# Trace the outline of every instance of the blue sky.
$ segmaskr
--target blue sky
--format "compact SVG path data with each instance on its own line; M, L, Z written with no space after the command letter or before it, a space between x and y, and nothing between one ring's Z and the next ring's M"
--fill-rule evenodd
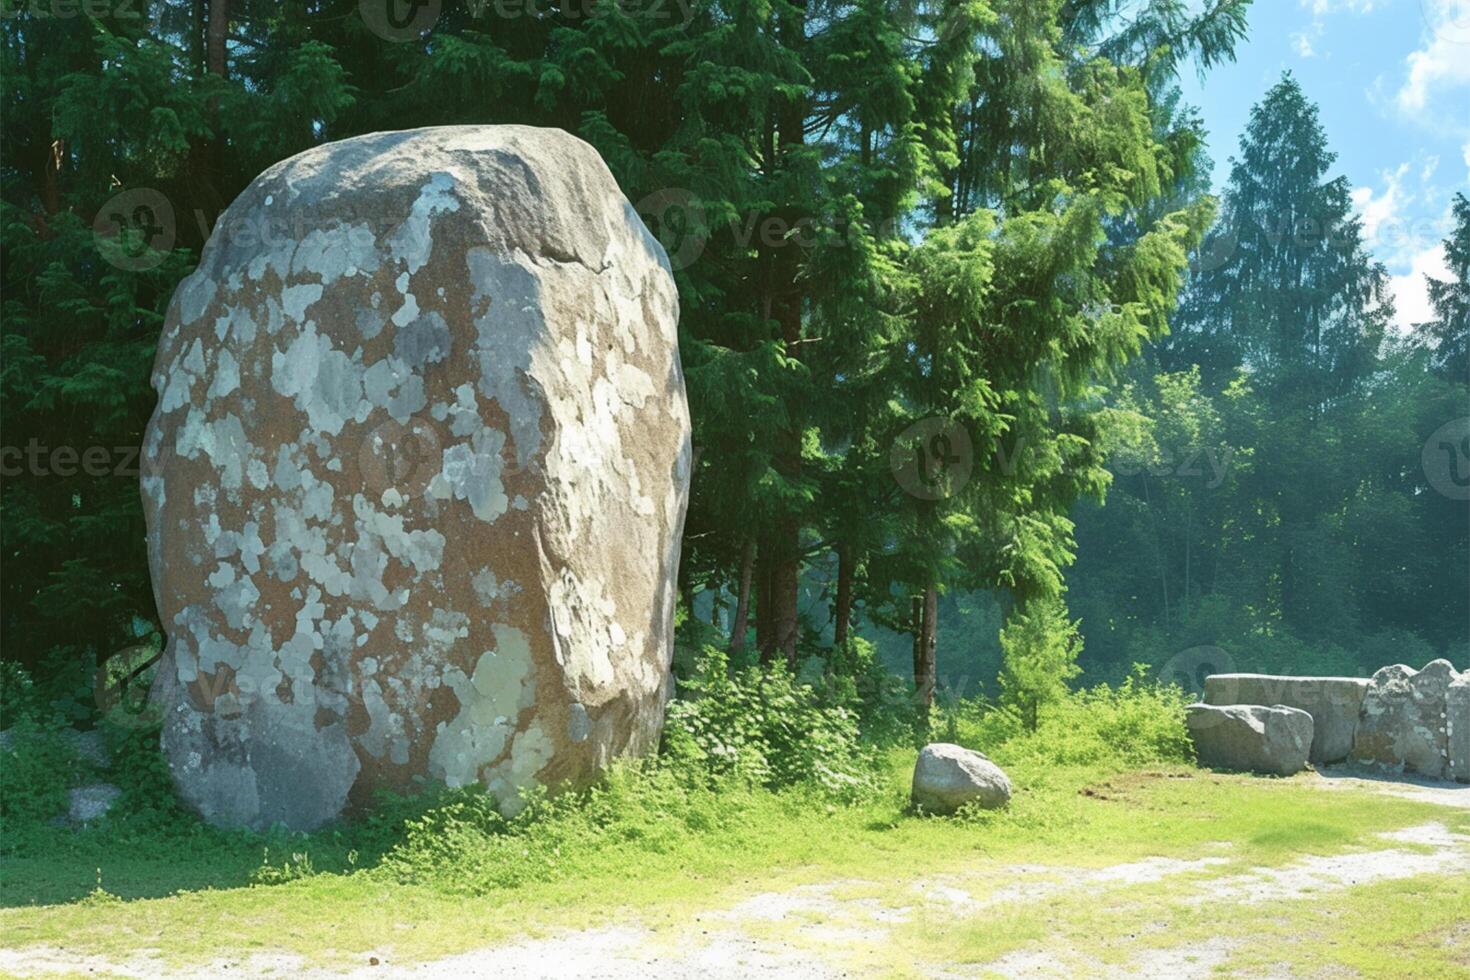
M1184 82L1186 98L1201 109L1210 134L1216 192L1222 188L1252 105L1288 70L1294 72L1309 98L1317 102L1330 145L1339 154L1333 173L1347 176L1373 252L1392 273L1400 327L1429 317L1423 274L1448 278L1440 243L1449 230L1449 199L1457 191L1470 193L1470 0L1254 0L1249 37L1234 64L1215 67L1202 83L1192 75Z

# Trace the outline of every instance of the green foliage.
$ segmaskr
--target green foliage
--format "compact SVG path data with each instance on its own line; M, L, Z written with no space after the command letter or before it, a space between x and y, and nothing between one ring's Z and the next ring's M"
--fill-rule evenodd
M1445 378L1455 382L1470 379L1470 198L1462 191L1454 196L1451 205L1454 222L1450 235L1443 243L1446 262L1451 275L1449 280L1439 280L1426 275L1429 297L1436 316L1432 320L1418 326L1420 337L1433 348L1433 364Z
M1082 649L1082 641L1078 631L1079 622L1070 620L1065 605L1058 599L1041 599L1013 610L1001 634L1000 641L1003 653L1003 665L999 680L1003 704L1016 710L1028 731L1036 732L1043 710L1065 699L1068 691L1067 682L1081 673L1077 661Z
M918 719L910 684L902 676L891 671L880 658L877 646L863 637L851 634L846 644L832 648L825 661L819 662L823 672L818 683L824 703L853 706L858 718L858 726L864 742L879 749L909 743Z
M398 844L386 853L380 865L383 874L398 882L425 884L453 894L476 894L574 875L580 863L594 853L625 852L657 854L677 851L691 836L713 832L733 822L751 790L738 781L713 783L681 777L675 770L655 765L619 764L596 787L551 798L533 794L524 809L512 817L503 816L492 798L475 788L447 793L416 816L403 821Z
M871 758L859 740L854 686L828 687L832 700L823 700L817 689L794 678L783 666L730 669L724 651L707 646L679 698L670 703L664 732L664 753L672 765L710 774L714 778L731 776L775 788L810 781L837 797L850 797L870 786Z
M67 791L72 783L77 765L74 751L63 741L57 726L43 726L29 719L23 719L9 729L11 748L0 750L0 822L5 832L0 837L0 853L22 846L26 829L46 823L66 811L68 803Z
M1129 677L1117 686L1102 685L1063 694L1051 702L1033 730L1020 712L991 706L980 700L967 701L943 712L937 722L942 730L947 728L956 742L984 751L1002 766L1029 769L1069 766L1110 766L1127 767L1187 763L1193 759L1193 749L1184 726L1185 706L1193 699L1176 686L1150 680L1143 665L1137 665Z
M39 708L35 693L35 685L29 671L16 661L0 660L0 730L4 730L22 719L35 720Z
M1174 327L1111 395L1107 445L1114 480L1105 508L1085 503L1074 510L1080 556L1068 601L1084 622L1089 678L1120 678L1135 660L1158 666L1196 658L1207 647L1216 668L1287 673L1367 674L1386 664L1465 656L1465 596L1470 593L1470 522L1463 501L1428 475L1434 463L1461 460L1463 447L1445 445L1442 428L1466 412L1470 374L1452 369L1470 332L1458 303L1463 284L1429 282L1438 317L1408 342L1386 334L1385 271L1370 255L1314 106L1297 81L1288 75L1254 107L1223 197L1221 218L1201 248ZM1454 206L1458 225L1445 244L1453 265L1470 252L1470 210L1461 197Z

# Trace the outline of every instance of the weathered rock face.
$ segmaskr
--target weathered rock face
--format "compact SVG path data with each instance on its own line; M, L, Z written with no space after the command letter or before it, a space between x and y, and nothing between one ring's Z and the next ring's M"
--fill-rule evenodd
M310 150L262 173L222 217L195 273L181 284L170 308L153 373L159 402L146 437L143 483L153 584L170 643L154 694L165 708L164 748L182 795L214 823L315 828L383 786L410 788L425 780L485 784L510 811L527 785L583 782L616 755L650 750L660 731L667 687L676 569L690 467L689 423L676 344L677 299L667 260L593 149L562 131L521 127L456 127L364 136Z
M1250 674L1223 674L1206 677L1204 702L1213 705L1251 704L1270 705L1280 704L1308 712L1313 717L1314 733L1309 758L1314 764L1328 764L1343 761L1352 753L1360 713L1370 682L1365 678L1329 677L1302 677Z
M1200 763L1204 766L1234 771L1250 771L1285 776L1295 774L1305 768L1313 739L1314 723L1311 715L1304 711L1283 705L1269 706L1236 704L1220 706L1194 703L1187 708L1186 720Z
M974 803L985 809L1000 808L1011 800L1012 790L1007 775L983 754L951 743L932 743L922 749L916 762L912 785L912 800L931 813L950 814L966 804Z
M1449 758L1449 770L1447 777L1463 783L1470 783L1470 671L1466 671L1448 685L1446 695L1446 729Z
M1447 660L1435 660L1419 672L1404 665L1387 666L1375 673L1364 701L1353 753L1353 761L1396 771L1408 770L1437 780L1450 774L1449 740L1446 722L1448 686L1459 677Z

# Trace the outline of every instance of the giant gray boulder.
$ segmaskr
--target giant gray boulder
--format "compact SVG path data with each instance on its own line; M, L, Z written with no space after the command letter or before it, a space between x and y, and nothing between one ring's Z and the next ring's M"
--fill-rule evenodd
M1187 707L1186 721L1200 764L1212 768L1288 776L1305 769L1313 739L1314 723L1311 715L1303 710L1281 705L1271 706L1237 704L1220 706L1197 703Z
M667 259L590 145L556 129L470 125L368 135L311 149L264 171L221 217L194 273L179 286L167 314L152 379L160 400L146 434L142 480L154 594L170 639L154 693L164 709L163 748L182 797L217 825L314 829L383 788L482 784L512 813L528 787L583 784L616 757L656 746L668 690L677 559L690 475L690 426L676 344L677 296Z
M914 803L931 813L952 814L969 803L984 809L995 809L1006 805L1011 800L1012 790L1008 776L983 754L951 743L931 743L923 748L917 758L912 781L911 796Z
M1211 705L1251 704L1268 705L1283 705L1305 711L1313 717L1314 731L1309 758L1315 765L1343 762L1352 752L1361 708L1370 683L1368 678L1291 676L1234 673L1208 676L1205 681L1204 702Z
M1446 720L1448 687L1459 677L1447 660L1435 660L1419 671L1401 664L1384 667L1375 673L1364 701L1353 753L1353 761L1394 772L1409 771L1434 779L1447 777L1450 767L1450 750Z
M1463 783L1470 783L1470 671L1466 671L1448 685L1446 693L1446 730L1449 759L1449 770L1447 777Z

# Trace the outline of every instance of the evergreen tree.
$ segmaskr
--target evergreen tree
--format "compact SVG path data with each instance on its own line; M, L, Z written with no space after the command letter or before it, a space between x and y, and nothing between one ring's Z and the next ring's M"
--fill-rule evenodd
M1470 199L1462 192L1455 195L1451 206L1455 223L1450 235L1443 243L1446 263L1453 278L1447 281L1426 277L1429 297L1435 313L1435 319L1419 326L1419 335L1434 347L1434 365L1445 377L1453 381L1470 381Z
M1178 337L1165 360L1172 370L1198 363L1212 387L1242 366L1281 403L1292 403L1315 413L1361 384L1371 371L1392 312L1387 272L1365 252L1361 220L1353 212L1347 178L1327 176L1334 160L1315 108L1290 72L1253 108L1223 197L1221 217L1201 252L1206 257L1191 283L1178 320Z
M1057 603L1064 589L1063 570L1074 555L1069 507L1080 494L1100 495L1106 486L1097 421L1097 385L1164 330L1187 259L1210 219L1211 203L1198 193L1182 193L1199 140L1197 120L1175 115L1166 84L1182 58L1195 54L1204 62L1228 56L1242 29L1245 4L1222 4L1192 20L1177 3L1151 5L1122 35L1103 4L1000 3L975 40L974 83L953 108L959 144L943 170L943 191L930 202L937 225L909 259L914 286L902 342L890 349L902 423L937 416L961 427L973 442L973 473L967 485L946 498L904 500L900 529L870 586L871 601L894 623L903 616L903 595L912 595L915 677L922 708L932 695L935 673L937 592L952 588L1004 589L1022 617L1032 602ZM1175 44L1140 53L1139 25L1147 23L1174 37Z

